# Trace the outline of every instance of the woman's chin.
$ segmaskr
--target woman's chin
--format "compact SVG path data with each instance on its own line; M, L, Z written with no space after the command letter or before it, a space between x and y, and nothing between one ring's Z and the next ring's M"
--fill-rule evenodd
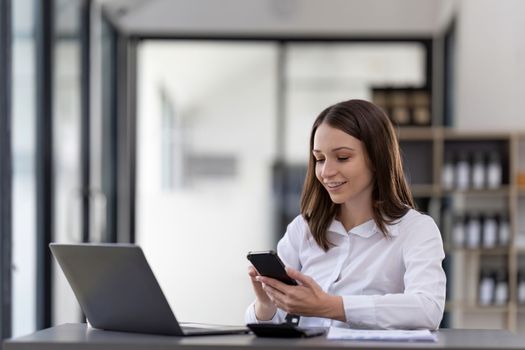
M340 195L334 195L330 194L330 197L333 203L334 202L336 204L343 204L346 200L346 198Z

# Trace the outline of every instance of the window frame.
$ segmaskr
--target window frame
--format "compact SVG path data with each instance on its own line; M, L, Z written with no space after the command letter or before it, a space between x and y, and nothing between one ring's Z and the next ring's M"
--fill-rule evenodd
M12 166L11 143L11 87L12 73L11 56L12 52L11 47L11 0L0 0L0 342L4 339L11 337L12 329L12 235Z

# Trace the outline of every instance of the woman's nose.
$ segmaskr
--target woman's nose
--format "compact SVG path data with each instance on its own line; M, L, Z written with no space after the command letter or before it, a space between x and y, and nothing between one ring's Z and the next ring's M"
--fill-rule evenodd
M333 163L329 161L325 160L325 161L322 168L321 175L326 178L334 176L337 172L337 170Z

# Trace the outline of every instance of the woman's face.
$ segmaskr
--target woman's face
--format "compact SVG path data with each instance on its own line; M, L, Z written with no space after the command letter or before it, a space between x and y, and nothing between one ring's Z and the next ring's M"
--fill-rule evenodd
M333 202L338 204L354 202L358 202L362 200L370 200L372 193L372 173L368 165L367 156L362 142L354 137L341 130L332 127L323 122L317 129L314 136L314 146L312 151L316 162L316 177L328 192Z

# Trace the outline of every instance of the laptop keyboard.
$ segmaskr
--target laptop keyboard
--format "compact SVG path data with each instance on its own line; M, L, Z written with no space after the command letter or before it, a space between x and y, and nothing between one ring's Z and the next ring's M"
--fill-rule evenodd
M219 326L209 327L211 326L202 327L182 326L181 328L184 334L188 335L211 334L231 334L248 333L249 331L248 329L240 326L239 327L233 326Z
M213 328L192 327L190 326L184 326L182 327L181 327L184 332L199 333L207 333L214 330Z

